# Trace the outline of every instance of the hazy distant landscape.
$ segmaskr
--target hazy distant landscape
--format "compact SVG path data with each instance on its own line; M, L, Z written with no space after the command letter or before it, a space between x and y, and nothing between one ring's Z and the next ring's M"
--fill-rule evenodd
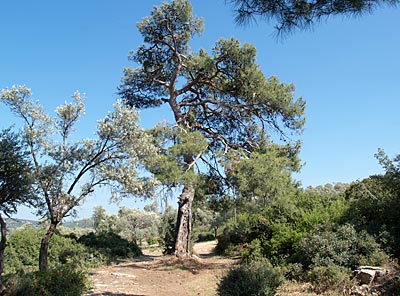
M12 231L17 229L23 226L31 226L35 228L39 228L44 227L39 221L21 219L11 218L6 218L5 220L7 224L8 231ZM64 227L72 229L77 228L93 228L93 220L91 219L81 219L83 220L79 220L71 222L67 222L60 224Z

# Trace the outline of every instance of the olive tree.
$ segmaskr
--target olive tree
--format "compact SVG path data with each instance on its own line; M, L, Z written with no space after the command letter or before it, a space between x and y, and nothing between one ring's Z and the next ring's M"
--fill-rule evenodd
M125 68L119 93L126 104L142 109L159 107L166 104L173 113L174 123L157 127L154 132L159 138L164 154L152 167L163 182L167 182L182 190L179 197L175 252L180 257L190 257L190 242L192 206L196 190L196 176L200 170L216 175L223 176L223 170L219 162L230 151L235 151L244 157L253 151L258 151L261 142L269 142L268 137L273 134L271 139L280 137L289 140L287 136L301 132L304 121L303 114L305 105L302 99L293 99L294 85L281 83L277 77L266 78L256 62L256 48L249 44L241 44L236 38L220 39L213 48L210 56L204 48L196 52L190 50L189 43L192 38L203 31L203 21L192 14L192 6L188 0L176 0L155 6L149 17L145 17L137 26L145 42L129 56L136 63L137 68Z
M39 261L39 270L46 270L48 266L48 251L49 243L58 225L64 217L73 213L75 208L89 195L93 193L96 187L104 185L109 185L113 193L122 195L150 193L154 183L150 177L139 177L137 167L140 159L151 154L156 151L151 144L151 137L138 127L138 113L134 110L126 108L120 102L116 102L114 111L109 113L103 120L98 121L98 127L96 137L92 139L73 140L72 136L76 124L85 111L83 100L77 91L73 96L73 102L66 102L55 110L56 117L50 117L39 104L30 99L31 91L24 86L15 86L10 89L4 89L1 94L0 99L10 108L12 112L23 120L24 124L23 136L31 157L35 182L38 189L39 201L37 205L39 214L49 219L49 227L41 242Z

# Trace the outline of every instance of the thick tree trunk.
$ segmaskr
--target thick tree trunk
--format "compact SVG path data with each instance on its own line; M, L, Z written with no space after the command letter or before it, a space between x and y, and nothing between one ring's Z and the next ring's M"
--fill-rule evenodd
M1 215L0 216L0 228L1 233L0 250L0 277L1 291L3 287L2 282L2 278L4 274L4 253L6 246L7 241L6 224Z
M44 271L48 270L48 250L50 241L55 232L57 224L52 222L51 223L47 232L43 238L42 237L41 243L39 257L39 269L40 271Z
M191 246L190 238L192 230L192 207L195 191L193 187L187 187L185 186L179 198L178 205L178 214L176 228L175 249L175 253L177 257L182 258L190 258L191 254L190 250Z

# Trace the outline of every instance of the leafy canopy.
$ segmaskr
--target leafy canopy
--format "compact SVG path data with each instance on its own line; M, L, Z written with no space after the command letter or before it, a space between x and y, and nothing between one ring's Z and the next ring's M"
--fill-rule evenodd
M166 147L164 159L157 164L158 170L162 170L162 164L166 165L166 171L171 171L168 175L173 176L176 171L169 160L175 157L175 168L180 168L181 172L189 172L199 159L209 171L217 171L221 168L218 159L230 150L240 151L243 156L260 149L260 143L271 141L272 137L288 140L294 134L301 132L304 122L303 116L305 105L303 99L293 99L294 85L281 83L277 77L266 78L256 62L256 48L250 44L241 44L236 38L220 39L213 48L211 55L203 49L194 52L190 50L189 41L203 30L203 21L192 14L192 8L188 0L176 0L169 3L164 3L154 8L150 16L145 18L136 25L143 36L144 42L137 50L131 52L130 59L137 64L137 68L125 68L119 92L125 103L140 109L152 108L167 104L174 115L175 125L165 125L161 134L159 125L154 132L165 137L159 138L159 145ZM198 149L192 149L193 143L198 143ZM192 137L195 141L186 141ZM179 146L168 149L175 144ZM174 130L166 133L166 129Z
M18 135L14 133L9 129L5 129L0 132L0 211L4 213L8 216L16 212L18 205L28 202L32 202L34 197L33 192L30 161L27 157L27 152L22 144Z
M138 115L136 111L126 108L119 102L115 104L115 110L98 122L97 138L93 139L71 140L71 136L78 121L85 111L83 100L77 91L73 96L73 102L66 103L55 109L56 117L53 118L46 114L41 106L30 99L31 91L24 86L14 86L10 89L4 89L0 96L1 102L9 106L15 115L21 118L24 123L23 140L28 149L33 165L33 174L39 198L38 206L39 214L46 216L55 226L67 215L87 196L93 192L96 186L109 185L115 193L130 194L141 194L149 190L153 184L150 178L140 179L136 170L140 157L156 152L151 142L151 138L137 126Z

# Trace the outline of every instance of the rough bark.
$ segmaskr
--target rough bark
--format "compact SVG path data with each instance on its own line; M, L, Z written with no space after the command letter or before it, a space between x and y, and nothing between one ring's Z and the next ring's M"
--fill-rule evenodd
M190 239L192 228L192 207L195 191L193 187L189 187L185 186L179 198L178 205L178 214L176 228L175 253L176 256L180 258L190 258L191 254L191 244Z
M0 215L0 228L1 233L0 250L0 277L1 279L4 274L4 252L6 247L7 237L6 228L6 224L2 216Z
M48 230L45 235L42 239L40 248L39 259L39 269L40 271L44 271L48 270L48 254L49 244L51 239L55 232L57 224L53 222L51 222L51 223Z

